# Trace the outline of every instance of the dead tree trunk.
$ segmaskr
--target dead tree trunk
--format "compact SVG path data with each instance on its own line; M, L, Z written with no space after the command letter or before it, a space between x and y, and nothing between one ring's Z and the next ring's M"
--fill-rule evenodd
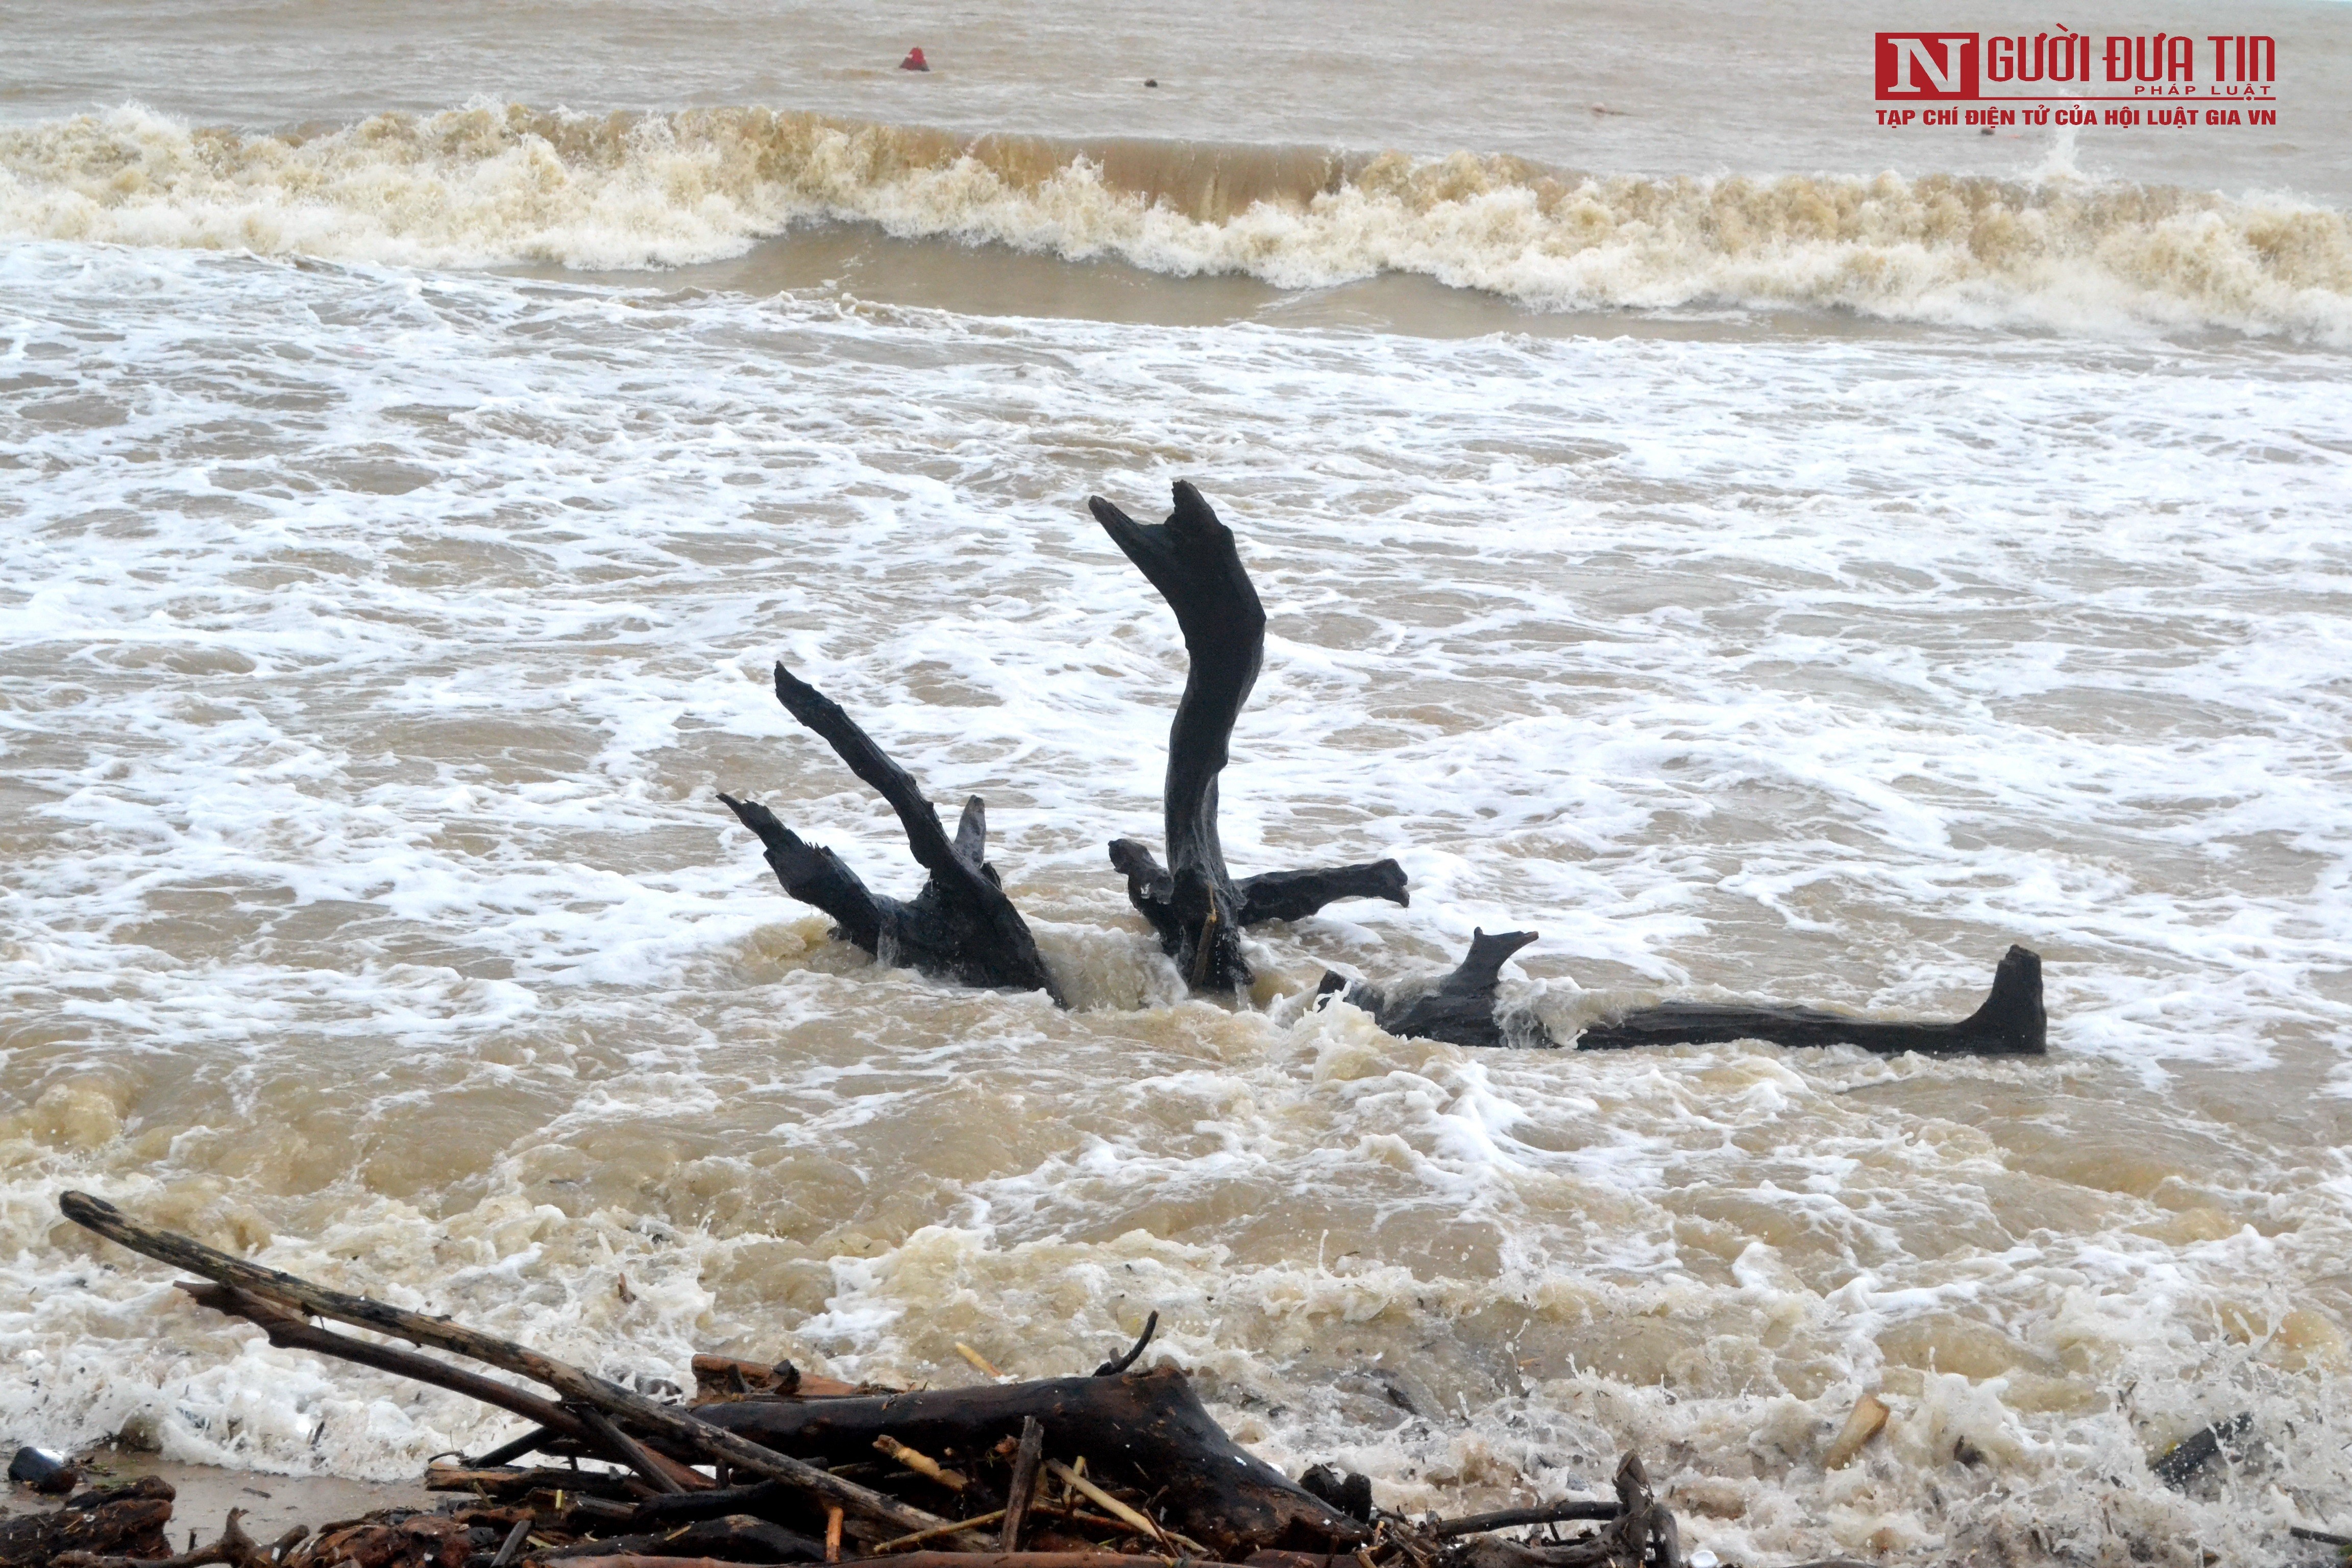
M915 900L905 901L873 893L833 850L807 843L783 826L765 805L721 794L719 797L763 843L766 858L789 895L831 914L839 935L887 962L904 962L927 973L973 986L1044 990L1059 1004L1064 1000L1024 922L985 857L985 812L981 796L969 797L952 840L918 783L834 702L777 664L774 681L780 700L795 718L827 742L854 773L883 796L900 820L914 858L930 875Z
M792 1402L754 1400L698 1406L695 1416L795 1458L836 1464L872 1458L879 1436L929 1453L981 1454L1004 1439L1019 1440L1032 1418L1042 1426L1044 1456L1067 1463L1085 1458L1087 1476L1105 1485L1134 1485L1158 1497L1171 1527L1225 1554L1287 1544L1318 1551L1357 1544L1368 1531L1237 1446L1206 1412L1181 1371L1164 1368L1147 1373L1063 1378L883 1396Z
M1633 1011L1588 1026L1572 1043L1584 1050L1758 1039L1790 1047L1851 1044L1879 1054L2012 1055L2045 1053L2047 1028L2039 955L2013 945L1999 963L1989 997L1974 1014L1958 1022L1882 1021L1807 1007L1674 1003ZM1537 937L1532 931L1488 935L1479 931L1463 964L1430 990L1392 999L1380 988L1327 971L1318 994L1336 995L1371 1013L1381 1027L1400 1037L1433 1038L1468 1047L1559 1045L1532 1016L1507 1019L1496 1015L1495 994L1500 963Z
M1409 903L1404 872L1395 860L1311 870L1267 873L1236 881L1228 873L1218 836L1218 776L1228 762L1231 733L1262 666L1265 615L1228 530L1191 483L1179 480L1173 487L1174 509L1163 525L1140 525L1102 497L1088 500L1093 515L1175 612L1190 659L1189 676L1171 726L1163 800L1166 868L1136 839L1115 840L1109 847L1112 863L1128 878L1129 895L1195 989L1229 990L1251 978L1238 946L1241 929L1266 921L1302 919L1338 899L1368 897Z
M1876 1021L1813 1008L1672 1003L1630 1012L1585 1028L1576 1042L1578 1049L1612 1049L1659 1044L1708 1044L1751 1038L1793 1047L1852 1044L1878 1054L2039 1055L2045 1053L2047 1030L2040 957L2014 944L2000 960L1986 1003L1966 1019L1946 1023Z

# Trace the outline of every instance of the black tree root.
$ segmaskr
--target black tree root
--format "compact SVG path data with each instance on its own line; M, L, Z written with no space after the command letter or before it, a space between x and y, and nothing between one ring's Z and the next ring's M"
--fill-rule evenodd
M1491 1047L1515 1044L1549 1045L1554 1043L1530 1017L1517 1030L1507 1031L1496 1011L1496 994L1501 964L1519 950L1538 939L1535 931L1488 933L1475 930L1470 949L1459 966L1428 991L1393 1000L1380 988L1327 971L1318 988L1318 995L1340 994L1342 999L1370 1013L1382 1029L1398 1037L1433 1038L1467 1047Z
M1956 1022L1879 1021L1821 1009L1791 1006L1671 1003L1635 1010L1588 1026L1572 1043L1582 1051L1757 1039L1790 1047L1851 1044L1878 1054L2044 1055L2047 1035L2040 957L2021 946L2012 946L1999 963L1988 999L1973 1015ZM1382 1029L1401 1037L1433 1038L1467 1047L1556 1044L1531 1017L1511 1029L1496 1016L1495 994L1500 964L1537 937L1535 932L1488 934L1479 931L1461 966L1425 993L1393 1000L1379 988L1327 971L1318 994L1335 994L1370 1012Z
M1218 835L1218 778L1228 761L1231 734L1262 665L1266 617L1231 533L1191 483L1176 481L1172 512L1162 525L1140 525L1100 496L1088 500L1092 514L1175 611L1191 665L1170 734L1163 805L1167 868L1139 840L1117 839L1109 847L1113 865L1128 878L1130 900L1152 925L1195 989L1227 991L1251 979L1240 949L1240 930L1265 921L1302 919L1338 899L1373 897L1408 904L1405 873L1394 859L1331 868L1274 872L1235 881L1227 869Z
M779 700L795 718L824 739L857 776L879 793L899 818L914 858L930 876L917 898L904 901L872 892L836 854L795 836L764 805L721 793L719 797L763 843L766 858L788 894L833 916L837 934L869 952L909 964L927 973L972 986L1045 991L1059 1004L1065 1000L1035 947L1033 936L985 857L985 810L981 796L970 796L952 840L918 783L835 703L778 664L774 678Z

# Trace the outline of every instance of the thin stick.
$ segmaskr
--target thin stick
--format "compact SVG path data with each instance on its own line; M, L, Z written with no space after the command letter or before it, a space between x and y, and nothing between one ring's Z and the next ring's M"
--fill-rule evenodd
M594 1441L593 1432L570 1411L536 1394L405 1349L353 1339L311 1323L278 1300L256 1295L227 1282L202 1285L183 1281L178 1287L199 1304L260 1327L273 1346L308 1351L449 1390L537 1423L540 1428L585 1443ZM488 1463L466 1468L496 1468Z
M959 1341L953 1345L956 1352L971 1365L985 1375L1001 1380L1007 1376L968 1343Z
M534 1517L528 1515L517 1521L500 1546L491 1563L491 1568L507 1568L520 1554L534 1522Z
M906 1468L953 1491L961 1493L968 1489L971 1481L961 1473L945 1467L923 1453L885 1434L877 1437L872 1445L876 1449Z
M675 1495L688 1490L656 1463L655 1458L645 1447L616 1426L600 1412L590 1408L580 1410L580 1415L614 1456L640 1474L659 1491Z
M824 1542L824 1561L829 1563L837 1563L840 1560L841 1546L845 1521L844 1511L839 1506L829 1506L826 1510L826 1529Z
M1128 1371L1140 1356L1150 1342L1159 1325L1159 1315L1156 1310L1149 1313L1146 1324L1135 1344L1125 1353L1097 1366L1093 1375L1107 1376L1121 1374Z
M1614 1500L1572 1500L1553 1504L1507 1510L1441 1521L1428 1527L1426 1532L1441 1539L1467 1534L1535 1525L1578 1521L1607 1521L1616 1519L1621 1510Z
M585 1418L540 1396L405 1349L353 1339L311 1323L279 1301L222 1283L200 1285L184 1281L178 1287L202 1305L261 1327L274 1346L306 1350L444 1388L540 1423L535 1430L467 1468L493 1468L560 1436L593 1447L600 1436ZM637 1466L660 1490L702 1489L710 1483L691 1468L660 1455L646 1454L650 1471Z
M1000 1534L1003 1548L1007 1553L1018 1551L1021 1532L1034 1493L1041 1463L1045 1433L1043 1424L1034 1415L1025 1416L1009 1481L1007 1505Z
M1189 978L1192 987L1198 988L1204 984L1213 960L1215 946L1215 935L1219 922L1218 910L1213 902L1202 922L1192 972Z
M1213 1556L1198 1543L1167 1531L1148 1517L1114 1497L1060 1461L1046 1460L1045 1468L1066 1485L1103 1508L1105 1511L1149 1539L1181 1543L1196 1555Z
M876 1544L867 1549L870 1555L878 1556L965 1529L975 1529L998 1523L1005 1517L1005 1510L998 1510L987 1514L950 1523Z
M527 1431L522 1435L478 1458L467 1461L466 1468L491 1468L505 1465L533 1452L559 1435L545 1426L539 1426Z
M667 1406L600 1377L515 1343L441 1320L319 1286L289 1274L255 1265L173 1233L149 1230L130 1221L110 1204L86 1194L68 1191L59 1200L66 1217L136 1252L246 1290L276 1297L314 1312L492 1364L549 1385L569 1398L622 1418L708 1460L729 1462L740 1470L793 1484L831 1502L908 1531L945 1522L935 1516Z

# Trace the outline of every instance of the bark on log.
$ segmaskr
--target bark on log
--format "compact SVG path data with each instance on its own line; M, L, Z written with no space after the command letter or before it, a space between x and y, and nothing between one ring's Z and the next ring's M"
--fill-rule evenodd
M824 1561L824 1542L750 1515L723 1515L660 1531L610 1537L542 1550L533 1554L533 1561L549 1562L630 1553L656 1553L715 1557L739 1563L811 1563Z
M803 1373L789 1361L770 1364L737 1358L699 1352L691 1357L690 1366L697 1384L695 1403L756 1397L779 1398L822 1398L887 1392L877 1385L861 1385Z
M856 1513L911 1532L945 1521L699 1420L615 1384L519 1344L435 1318L313 1284L289 1274L247 1262L183 1236L140 1227L102 1199L69 1191L60 1197L60 1209L72 1221L138 1253L252 1293L278 1299L315 1313L474 1359L551 1386L564 1395L707 1460L801 1487Z
M1409 903L1404 872L1394 859L1339 868L1268 873L1235 881L1225 866L1217 828L1219 774L1228 762L1231 734L1262 666L1265 615L1229 531L1191 483L1179 480L1173 487L1173 511L1162 525L1140 525L1103 497L1089 498L1089 510L1121 550L1160 592L1177 616L1191 666L1171 731L1163 801L1166 868L1135 839L1113 840L1110 859L1128 879L1129 897L1196 989L1224 991L1247 983L1251 975L1240 953L1240 930L1265 921L1302 919L1338 899L1367 897Z
M1226 1554L1260 1546L1328 1547L1335 1541L1350 1546L1368 1538L1365 1526L1341 1514L1234 1443L1208 1415L1181 1371L1165 1368L1148 1373L1055 1379L875 1397L798 1403L749 1402L698 1406L694 1415L774 1448L807 1458L848 1460L870 1453L875 1438L887 1434L928 1451L982 1452L1006 1437L1019 1438L1033 1416L1044 1426L1043 1451L1048 1459L1087 1458L1090 1476L1139 1484L1147 1495L1156 1494L1171 1527Z
M1663 1044L1710 1044L1753 1038L1794 1047L1849 1043L1879 1054L2038 1055L2046 1053L2047 1026L2039 955L2014 945L2000 962L1988 1000L1967 1019L1948 1023L1876 1021L1813 1008L1674 1004L1636 1010L1587 1027L1575 1042L1578 1049L1613 1049Z
M822 737L857 776L882 795L898 817L915 859L930 876L915 900L903 901L870 891L833 850L807 843L783 826L766 806L721 793L719 797L762 842L767 859L788 894L833 916L839 935L888 963L907 963L924 973L972 986L1045 991L1059 1004L1064 1000L1035 947L1033 936L985 857L985 808L980 796L970 797L952 839L918 783L833 702L778 663L774 673L778 698L798 721Z
M230 1509L222 1533L214 1542L178 1554L158 1557L139 1553L110 1554L83 1550L62 1551L55 1559L50 1568L205 1568L213 1564L226 1564L229 1568L270 1568L272 1559L241 1527L246 1510Z
M619 1472L584 1471L555 1467L505 1467L490 1468L429 1465L422 1485L429 1491L468 1492L491 1500L509 1500L523 1498L535 1491L562 1491L616 1500L633 1500L632 1479Z
M1552 1044L1531 1017L1509 1033L1496 1012L1496 995L1501 964L1520 949L1538 939L1533 931L1488 934L1477 928L1467 954L1457 968L1424 993L1392 998L1379 987L1327 972L1318 988L1318 995L1340 994L1345 1001L1369 1011L1382 1029L1402 1037L1428 1037L1467 1047L1498 1047L1510 1044Z

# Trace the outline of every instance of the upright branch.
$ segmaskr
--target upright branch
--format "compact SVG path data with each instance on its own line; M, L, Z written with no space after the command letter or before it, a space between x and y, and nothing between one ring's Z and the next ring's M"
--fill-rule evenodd
M905 962L926 973L974 986L1044 990L1058 1003L1064 1000L1024 921L985 857L985 807L980 796L969 797L952 839L918 783L834 702L777 664L775 688L784 708L827 742L857 776L879 793L898 816L915 859L930 875L917 898L904 901L872 892L835 853L793 835L764 805L722 794L719 797L763 843L766 858L789 896L820 908L836 921L836 934L888 962Z
M1395 860L1310 870L1272 872L1235 881L1227 869L1218 835L1218 778L1228 761L1231 734L1262 666L1266 617L1233 538L1192 484L1180 480L1173 485L1173 511L1162 525L1139 524L1102 497L1090 498L1089 509L1117 544L1160 592L1177 616L1191 664L1170 734L1163 801L1166 868L1133 838L1111 843L1111 862L1127 877L1131 902L1145 915L1195 989L1229 990L1251 978L1240 952L1240 930L1265 921L1302 919L1338 899L1367 897L1408 903L1405 874Z

